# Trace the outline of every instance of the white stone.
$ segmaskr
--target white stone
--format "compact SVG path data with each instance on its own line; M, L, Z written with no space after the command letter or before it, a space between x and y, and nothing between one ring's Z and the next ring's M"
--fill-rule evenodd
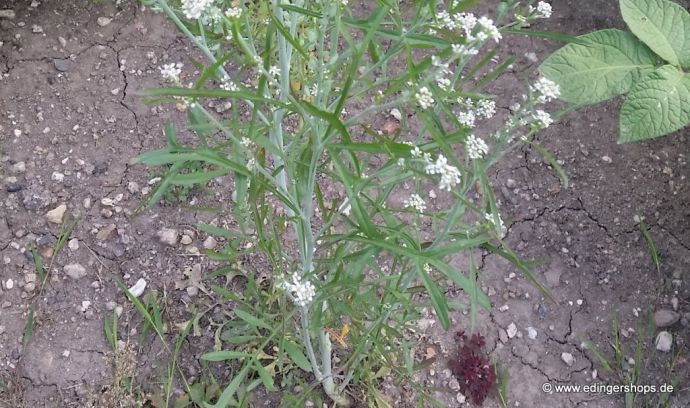
M183 245L188 245L192 243L192 238L188 235L184 234L186 235L183 235L180 241Z
M67 208L66 204L62 204L52 210L48 211L45 215L46 218L49 222L57 224L61 224L65 213Z
M566 352L564 352L561 354L561 358L564 363L569 366L571 366L574 364L575 360L574 356L570 353Z
M112 20L113 19L111 19L107 17L98 17L97 22L97 23L99 26L104 27L110 24Z
M177 243L178 236L178 232L176 230L168 228L163 228L156 233L159 238L160 242L168 245L173 246Z
M8 279L5 283L5 286L8 290L13 288L14 286L14 281L12 279Z
M396 109L398 108L394 108L390 110L390 115L398 121L400 122L402 120L402 116L400 110Z
M141 296L144 292L147 285L147 282L142 278L140 278L133 286L129 288L129 292L135 297L137 297Z
M537 335L538 334L536 329L533 327L527 327L527 331L528 337L529 338L533 340L536 339Z
M71 264L65 265L63 269L66 275L73 279L79 279L87 275L87 271L82 265L74 263L76 264Z
M506 330L509 338L512 338L516 336L517 332L517 327L515 323L513 322L511 322L507 328Z
M79 240L76 238L72 238L68 243L68 248L73 251L75 251L79 249Z
M655 342L656 350L664 352L670 352L672 347L673 342L673 338L672 334L666 331L660 331L657 336Z
M203 247L206 249L214 249L217 245L217 241L213 236L208 236L204 241L203 243Z

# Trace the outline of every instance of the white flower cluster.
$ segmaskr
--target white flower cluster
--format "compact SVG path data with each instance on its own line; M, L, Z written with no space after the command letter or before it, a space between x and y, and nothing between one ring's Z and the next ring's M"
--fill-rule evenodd
M427 109L433 106L435 102L431 93L427 87L421 87L415 95L416 100L422 109Z
M225 11L226 18L227 17L231 19L234 18L238 18L240 17L242 13L242 9L239 7L232 7Z
M545 103L560 97L560 89L558 85L554 82L546 78L542 77L530 87L531 92L536 93L538 96L537 102L541 103Z
M413 208L418 212L422 213L421 212L425 211L426 207L426 203L424 199L423 199L417 194L412 194L409 199L405 200L404 205L405 203L405 208Z
M493 117L496 112L496 103L492 100L486 99L480 100L476 103L469 98L465 99L459 98L458 103L467 109L467 111L458 113L457 118L460 124L469 128L474 128L477 116L487 118L487 119Z
M432 56L432 65L438 68L438 72L437 70L436 77L437 85L442 89L446 91L450 90L451 81L445 76L452 74L452 73L449 69L448 63L444 63L436 56Z
M478 54L479 50L477 48L466 46L468 45L462 44L452 44L452 52L459 56L473 56Z
M441 179L439 183L439 188L449 191L453 187L461 182L461 174L457 168L448 164L446 158L442 155L439 156L434 164L428 159L425 168L427 174L441 174ZM425 156L425 160L430 157Z
M552 13L552 7L550 4L543 1L539 1L536 8L530 5L528 9L531 15L533 12L536 18L543 18L547 19L551 17Z
M297 306L304 307L309 305L312 301L316 293L315 290L315 286L310 282L302 279L297 273L293 273L290 281L286 280L282 284L283 289L291 295L293 301Z
M238 86L232 81L228 79L225 80L224 79L220 86L221 89L233 92L235 92L239 90Z
M486 143L480 138L475 137L474 135L470 135L466 141L466 148L468 157L474 160L483 158L487 154L489 149Z
M183 65L180 63L171 63L169 64L165 64L161 67L159 67L162 77L167 80L171 82L179 82L179 77L181 73L181 69Z
M441 23L442 27L452 31L460 28L463 32L467 43L471 43L477 41L481 42L490 39L498 42L502 37L500 32L492 20L485 16L478 18L473 13L460 13L452 15L446 11L442 11L437 14L438 19Z
M500 230L501 236L501 237L505 237L507 230L501 217L500 213L496 215L498 215L498 226L496 223L494 216L490 213L486 213L485 215L485 219L490 222L499 230Z
M183 0L181 5L182 11L187 18L192 20L199 19L213 2L215 0Z
M549 113L542 110L535 110L533 117L537 122L539 127L542 128L547 128L553 123L553 119L551 117Z

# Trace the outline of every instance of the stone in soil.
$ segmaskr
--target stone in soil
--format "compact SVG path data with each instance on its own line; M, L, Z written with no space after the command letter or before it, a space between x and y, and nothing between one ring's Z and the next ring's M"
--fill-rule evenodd
M147 282L142 278L140 278L133 286L129 288L129 292L135 297L137 297L141 296L144 292L147 285Z
M22 188L21 184L20 184L17 182L8 182L6 185L6 190L8 193L12 193L19 192Z
M65 265L63 269L66 275L73 279L79 279L87 275L86 269L81 265L79 264L67 264L69 265Z
M57 224L61 224L65 213L67 208L66 204L62 204L52 210L48 211L45 216L46 216L46 218L49 222Z
M188 235L183 235L180 241L183 245L188 245L192 243L192 238Z
M561 355L561 358L564 363L568 366L572 366L574 364L575 360L575 359L572 354L567 352L563 352Z
M10 19L14 19L16 15L14 11L10 9L2 9L4 10L0 10L0 19L3 18Z
M513 322L512 321L506 329L508 337L511 338L515 337L517 333L517 327L515 323Z
M213 236L209 236L204 240L203 245L204 249L214 249L217 245L217 241Z
M672 347L673 342L673 338L672 334L666 331L661 331L657 336L655 342L656 350L664 352L670 352Z
M98 17L97 22L97 23L99 26L104 27L110 24L112 20L113 19L111 19L107 17Z
M70 69L72 64L70 60L68 59L53 59L54 66L56 70L62 72L66 72Z
M671 310L665 309L660 309L655 312L653 317L656 327L661 328L665 328L673 325L680 320L680 314Z
M168 228L163 228L156 233L159 238L160 242L170 246L173 246L177 244L178 237L178 233L176 230Z

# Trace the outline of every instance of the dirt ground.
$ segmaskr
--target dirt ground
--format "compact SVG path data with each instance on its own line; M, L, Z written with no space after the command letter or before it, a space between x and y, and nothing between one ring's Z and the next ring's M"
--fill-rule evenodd
M0 406L55 407L85 406L112 384L111 348L104 337L103 318L122 306L121 337L137 338L142 323L115 284L116 278L131 286L140 279L167 296L170 321L182 322L194 305L213 309L214 318L222 319L226 311L211 298L173 288L187 267L213 268L214 264L197 254L212 243L194 228L198 221L224 223L223 214L185 210L180 203L157 207L136 217L130 216L155 183L154 174L142 166L128 165L129 159L164 143L162 128L168 118L183 126L183 115L172 106L147 106L140 101L143 89L163 85L158 68L163 63L183 62L186 76L193 78L192 50L163 17L142 9L137 2L46 1L38 2L0 0L0 10L14 10L14 18L0 18L0 357ZM538 141L561 161L572 182L567 190L537 152L525 149L511 153L494 170L493 179L508 228L507 241L525 258L545 261L534 269L559 301L549 302L515 269L494 255L484 254L481 280L495 307L490 313L483 312L477 330L486 336L492 359L509 372L508 406L549 407L623 407L621 394L544 394L541 384L620 384L620 380L606 371L585 344L586 339L610 358L613 320L619 321L626 356L633 357L638 334L652 312L663 310L671 325L645 334L641 384L659 385L680 379L669 406L690 407L687 354L690 313L690 194L688 160L690 145L687 130L653 141L628 145L616 144L619 100L575 112L537 136ZM615 0L558 1L554 1L554 17L533 27L575 35L612 26L623 28ZM508 37L505 50L518 53L513 68L492 85L503 114L523 92L526 78L536 78L538 63L559 45L539 38ZM455 349L454 332L466 328L467 316L457 312L454 331L446 333L431 322L422 334L423 350L433 349L439 360L419 375L419 380L438 388L437 397L449 407L459 407L457 388L444 364ZM61 233L45 214L63 204L78 221L68 244L58 253L46 288L37 287L31 247L46 255ZM149 341L137 353L136 366L141 379L155 388L160 383L160 344ZM183 370L193 378L200 370L198 356L212 347L214 335L210 329L185 344ZM644 216L662 260L657 272L635 217ZM668 330L674 337L674 350L669 353L655 351L654 338L659 330ZM31 304L35 305L35 325L31 340L25 348L22 339ZM394 406L404 407L406 391L384 384ZM172 245L163 244L157 234L163 228L174 229L180 238ZM200 199L217 206L229 197L225 193ZM485 406L500 406L495 394ZM449 289L449 298L461 296Z

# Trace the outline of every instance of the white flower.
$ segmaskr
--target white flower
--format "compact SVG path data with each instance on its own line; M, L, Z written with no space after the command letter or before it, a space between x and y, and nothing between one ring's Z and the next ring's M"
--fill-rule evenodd
M268 74L273 77L278 77L276 76L280 75L280 70L276 65L272 65L269 69Z
M291 281L283 281L281 285L285 291L291 295L293 301L297 306L304 307L308 306L312 301L315 295L315 287L311 282L304 280L296 273L293 273Z
M422 156L422 152L417 145L411 151L411 156L414 158L421 158Z
M496 223L495 217L490 213L486 213L485 215L485 219L493 224L496 229L500 231L501 235L501 237L505 237L507 230L501 217L500 213L497 213L498 219L498 226Z
M478 54L479 50L475 48L471 47L466 46L468 45L462 44L452 44L452 50L456 55L463 56L473 56Z
M235 92L239 90L238 86L232 81L227 79L221 83L220 88L229 91Z
M541 18L550 18L552 14L552 7L550 4L543 1L539 1L536 8L530 5L529 8L529 12L532 13L536 12L534 17Z
M466 112L461 112L457 114L457 118L460 124L461 124L467 127L472 128L475 126L475 121L476 117L474 112L472 111L468 111Z
M478 24L482 27L484 33L491 39L498 43L502 36L499 30L494 24L493 20L486 17L482 17L478 20Z
M468 156L472 159L481 159L487 154L489 149L486 143L480 138L475 137L474 135L470 135L466 141L466 147Z
M547 128L553 123L553 119L551 117L549 113L542 110L536 110L533 115L533 117L538 123L541 128Z
M405 208L410 208L410 207L414 208L417 212L421 212L425 211L426 207L426 202L417 194L412 194L408 200L405 200L404 205L405 203Z
M232 7L225 11L225 13L226 17L231 18L236 18L240 17L242 13L242 9L239 7Z
M448 91L450 87L451 83L450 79L448 79L444 77L438 77L437 80L437 84L439 87L440 88L446 91Z
M254 144L251 139L250 139L246 137L242 137L240 141L240 144L246 148L251 148Z
M254 157L250 157L252 158L249 158L246 165L247 169L253 172L256 170L258 170L258 166L256 161Z
M461 27L465 34L468 40L469 41L473 40L472 33L477 24L478 21L475 15L471 13L462 13L456 16L455 21L457 25Z
M182 6L181 4L182 11L188 19L199 19L210 5L212 4L214 0L182 0Z
M405 166L405 158L398 158L397 161L397 165L402 168L406 167Z
M530 90L535 93L539 95L537 99L539 103L544 103L560 97L560 88L555 82L543 77L538 80L534 84L530 86Z
M427 174L441 174L441 179L439 183L439 188L449 191L456 185L460 183L461 179L460 178L461 174L457 168L448 164L446 158L440 154L435 163L430 162L426 165L425 170Z
M171 63L169 64L165 64L161 67L159 67L161 74L163 78L171 82L179 82L179 77L181 73L181 67L184 66L180 63Z
M483 99L478 101L476 106L476 111L478 115L483 116L487 119L493 117L496 111L496 103L492 100L487 99Z
M433 106L435 102L430 91L429 91L427 87L421 87L417 93L416 92L415 97L418 103L422 109L426 109Z

